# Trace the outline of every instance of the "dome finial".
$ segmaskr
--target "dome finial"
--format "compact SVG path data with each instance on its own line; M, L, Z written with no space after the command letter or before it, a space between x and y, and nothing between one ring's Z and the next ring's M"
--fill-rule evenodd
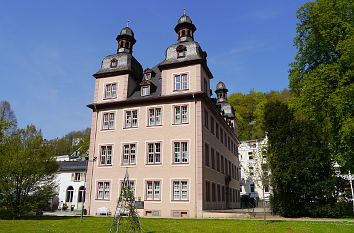
M183 15L186 15L186 8L184 8L184 12Z
M129 27L130 20L128 18L127 23L127 27Z

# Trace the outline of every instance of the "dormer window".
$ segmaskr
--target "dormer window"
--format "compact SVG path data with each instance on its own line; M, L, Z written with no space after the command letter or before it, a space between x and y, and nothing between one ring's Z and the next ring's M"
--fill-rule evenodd
M112 68L117 67L117 60L115 58L111 60L111 64L110 67Z
M181 58L186 56L185 55L186 47L182 45L179 45L179 47L178 45L176 49L177 53L177 58Z
M142 86L141 91L141 96L146 96L150 95L150 86Z

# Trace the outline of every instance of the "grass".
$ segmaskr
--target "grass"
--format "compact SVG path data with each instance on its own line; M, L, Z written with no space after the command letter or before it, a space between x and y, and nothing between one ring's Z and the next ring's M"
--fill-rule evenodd
M299 232L303 233L308 232L327 232L329 233L354 232L354 222L348 222L300 221L268 221L268 225L264 225L262 220L245 220L201 219L156 219L142 218L141 221L144 233L161 232L198 232L202 233L207 232L255 232L259 233L264 232ZM18 220L0 220L0 232L58 232L93 232L97 233L102 232L109 232L112 217L85 217L82 224L79 217L43 217L33 218L35 217Z

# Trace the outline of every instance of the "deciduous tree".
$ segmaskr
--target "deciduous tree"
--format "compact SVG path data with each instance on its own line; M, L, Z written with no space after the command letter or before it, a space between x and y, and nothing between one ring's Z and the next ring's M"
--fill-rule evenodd
M51 148L44 143L42 138L41 131L36 129L32 124L25 129L18 129L5 138L0 145L0 206L6 208L12 216L18 217L25 213L38 210L47 203L48 199L52 197L54 193L54 175L58 168L58 164L55 160L54 154Z
M354 121L353 117L354 101L353 65L354 63L354 21L353 12L354 4L353 0L318 0L316 1L307 3L297 11L297 16L299 20L297 27L297 34L294 40L294 43L298 50L297 54L289 72L290 87L296 97L293 102L294 106L308 118L316 122L322 126L322 133L328 135L329 143L331 150L330 152L346 172L349 168L354 173L353 143L354 139Z

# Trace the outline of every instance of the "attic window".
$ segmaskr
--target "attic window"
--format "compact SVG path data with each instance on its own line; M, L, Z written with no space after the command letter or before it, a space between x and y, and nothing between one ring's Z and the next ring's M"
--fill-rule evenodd
M179 47L178 45L176 49L177 53L177 58L181 58L186 56L185 55L186 47L182 45L179 45Z
M112 68L117 67L117 60L116 59L112 59L111 62L110 67Z
M142 86L141 91L141 96L146 96L150 95L150 86Z

